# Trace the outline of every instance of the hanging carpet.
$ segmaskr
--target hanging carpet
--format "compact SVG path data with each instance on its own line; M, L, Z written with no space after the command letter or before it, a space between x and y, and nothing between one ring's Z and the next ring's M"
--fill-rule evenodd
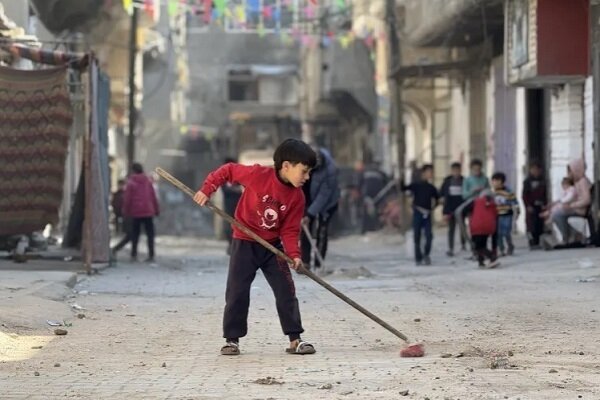
M65 162L72 119L72 109L66 81L66 67L38 70L17 70L0 66L0 235L26 234L43 229L47 223L57 224L59 208L62 200Z

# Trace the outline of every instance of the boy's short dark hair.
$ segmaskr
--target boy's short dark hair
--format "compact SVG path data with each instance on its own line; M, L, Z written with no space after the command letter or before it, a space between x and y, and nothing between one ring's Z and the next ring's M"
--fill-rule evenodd
M427 171L429 170L433 170L433 164L425 164L421 167L421 171L422 173Z
M451 169L456 169L454 168L462 169L462 166L460 162L455 162L451 164Z
M294 165L299 164L299 163L307 166L312 169L316 166L317 160L317 156L314 150L307 144L301 140L293 139L286 139L276 149L273 157L275 169L279 171L282 167L283 162L287 161Z
M133 163L131 168L133 173L143 173L143 166L139 163L135 162L137 163Z
M504 173L500 172L497 172L492 175L492 180L497 180L502 182L503 183L507 182L506 181L506 176Z
M233 163L237 163L237 159L236 159L232 157L225 157L223 161L224 164Z
M479 159L473 159L470 164L470 166L471 168L475 166L483 167L483 164L481 160Z
M538 160L534 160L530 162L529 167L535 167L541 169L543 168L542 163Z

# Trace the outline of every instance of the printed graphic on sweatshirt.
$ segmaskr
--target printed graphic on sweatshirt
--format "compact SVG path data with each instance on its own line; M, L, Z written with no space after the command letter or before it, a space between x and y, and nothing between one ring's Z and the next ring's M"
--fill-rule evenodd
M462 196L462 184L460 185L454 185L450 186L448 192L449 196Z
M266 230L270 230L277 229L281 220L280 213L286 212L287 206L283 204L266 193L265 195L259 196L261 200L258 202L258 206L257 215L260 220L260 224L257 225Z

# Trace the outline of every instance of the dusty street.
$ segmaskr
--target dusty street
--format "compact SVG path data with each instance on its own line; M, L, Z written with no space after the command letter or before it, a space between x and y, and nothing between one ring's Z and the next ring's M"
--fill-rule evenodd
M350 237L332 243L331 265L338 271L326 279L415 340L424 341L427 353L423 359L401 359L398 354L403 343L306 278L296 278L307 339L315 343L317 355L298 357L282 352L287 343L281 333L270 289L261 275L253 285L249 336L242 341L242 357L219 357L226 263L223 242L160 238L158 265L122 263L93 277L81 277L73 290L65 288L66 300L44 292L36 295L7 283L0 286L0 360L0 399L369 399L600 399L600 252L593 250L530 253L522 247L497 270L480 270L462 254L451 262L443 261L443 237L438 234L434 266L416 268L397 237L379 234L368 238ZM67 336L55 336L45 320L67 320ZM374 275L359 272L362 265Z

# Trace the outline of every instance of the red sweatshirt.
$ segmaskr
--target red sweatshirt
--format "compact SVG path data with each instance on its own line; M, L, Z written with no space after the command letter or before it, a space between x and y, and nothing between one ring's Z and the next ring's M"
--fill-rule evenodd
M159 207L155 190L149 177L142 173L137 174L133 174L129 177L124 194L123 199L122 212L124 216L136 218L153 217L159 215Z
M486 197L477 197L473 203L473 210L470 222L471 235L493 235L496 231L497 215L497 210L495 202L491 199Z
M235 212L235 218L265 240L272 242L280 238L286 253L292 258L300 258L301 254L298 243L300 234L301 221L304 211L305 201L302 189L283 183L277 176L274 168L257 165L247 166L230 163L221 167L209 174L200 190L209 197L220 187L227 182L242 184L245 189L240 199ZM254 240L233 226L233 238L245 240Z

